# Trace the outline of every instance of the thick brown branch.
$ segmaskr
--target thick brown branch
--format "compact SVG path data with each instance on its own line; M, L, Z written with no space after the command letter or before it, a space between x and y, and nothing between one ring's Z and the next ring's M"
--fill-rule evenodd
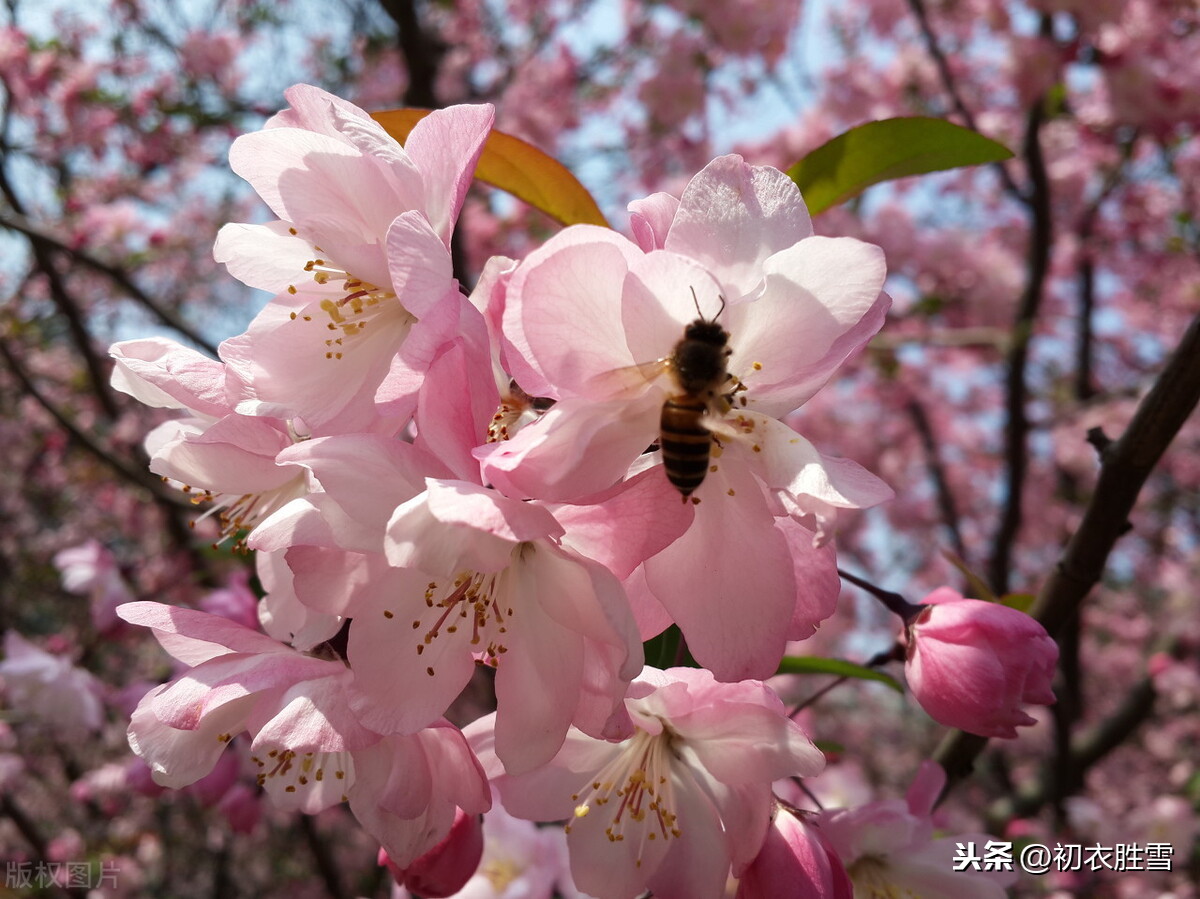
M1120 536L1128 530L1128 516L1147 477L1200 400L1200 315L1194 318L1151 391L1144 397L1123 436L1105 449L1094 497L1054 572L1041 591L1033 612L1053 635L1075 611L1102 574L1107 557Z
M438 42L427 34L421 22L416 6L416 0L380 0L381 6L397 26L400 49L404 57L409 76L409 83L403 99L406 105L432 109L440 107L435 91L436 75L444 49Z
M1144 397L1123 436L1105 448L1095 490L1081 522L1037 598L1032 613L1053 636L1078 612L1089 592L1101 577L1107 560L1118 538L1128 530L1129 517L1141 488L1170 443L1200 401L1200 314L1192 322L1149 393ZM987 740L957 731L946 738L936 755L947 771L951 784L965 777ZM1091 755L1108 751L1105 743L1097 741Z

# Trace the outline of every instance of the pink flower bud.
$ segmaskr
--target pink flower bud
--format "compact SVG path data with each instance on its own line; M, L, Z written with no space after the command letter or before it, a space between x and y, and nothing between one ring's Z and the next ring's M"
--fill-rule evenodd
M817 826L783 808L778 808L759 854L741 875L736 899L760 899L789 895L810 897L814 899L853 899L853 887L841 860L829 845Z
M939 588L922 601L928 607L910 624L906 671L909 686L920 705L939 723L982 736L1012 738L1017 736L1016 727L1034 724L1035 720L1021 709L1022 704L1052 704L1056 701L1050 685L1059 653L1056 645L1039 622L1024 613L1000 604L964 598L950 588Z
M483 851L482 817L477 814L468 814L457 807L454 824L445 838L425 854L403 869L393 863L381 847L378 862L387 866L397 883L414 893L429 899L452 896L460 891L478 868Z

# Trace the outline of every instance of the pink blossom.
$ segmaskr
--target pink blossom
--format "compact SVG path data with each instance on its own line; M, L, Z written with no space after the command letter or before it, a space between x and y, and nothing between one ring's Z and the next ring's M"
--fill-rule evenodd
M473 817L486 811L491 802L487 781L461 730L441 720L414 735L390 737L353 755L355 783L348 797L352 812L368 832L379 840L391 860L405 868L438 844L449 832L459 811Z
M256 829L263 814L263 803L259 792L245 783L236 783L221 798L216 807L223 815L234 833L250 834Z
M342 628L342 619L339 615L320 612L302 603L296 595L293 574L282 552L258 551L256 555L256 571L266 594L258 605L259 624L268 635L301 651L308 651L333 637Z
M927 606L910 625L906 665L907 680L916 700L937 722L984 736L1014 738L1018 726L1032 725L1037 721L1020 709L1023 704L1053 705L1055 699L1051 686L1059 650L1040 623L1024 613L1001 604L964 598L950 588L940 588L921 600Z
M244 387L238 408L242 413L301 420L311 434L365 429L374 418L374 393L413 323L459 289L451 271L450 234L494 115L491 106L459 106L431 113L415 127L403 148L361 109L309 85L297 85L285 92L291 106L272 119L264 130L238 138L229 155L234 171L250 182L280 220L266 225L230 224L220 231L214 254L241 281L277 294L243 335L223 342L221 356L236 369Z
M102 686L87 670L77 667L66 657L45 652L11 629L4 634L4 660L0 662L0 676L9 706L34 720L39 721L64 737L78 738L85 732L99 730L104 720L103 706L100 701Z
M250 628L258 627L258 599L249 585L250 572L245 569L238 569L229 577L226 587L211 592L200 601L200 608L209 613L220 616Z
M112 386L154 407L182 409L192 413L186 417L165 422L146 436L151 471L177 482L197 503L207 501L213 503L202 517L217 515L223 537L229 538L252 526L292 499L309 492L304 470L296 465L278 464L275 457L297 439L291 425L283 420L236 414L228 391L236 390L236 383L222 363L162 338L118 342L109 349L115 363Z
M729 410L711 409L704 423L717 440L707 478L692 495L696 519L684 535L644 565L648 590L680 626L696 659L726 680L772 674L786 640L807 638L833 610L838 591L833 555L814 548L814 539L830 535L838 509L867 507L891 497L889 488L851 461L826 456L780 420L811 397L881 325L890 300L880 292L885 266L879 249L852 239L815 237L799 191L783 173L729 156L716 159L691 181L677 205L659 194L636 206L635 227L641 247L611 232L588 226L569 227L530 255L511 275L504 299L503 321L509 370L526 392L559 400L543 417L510 440L477 450L487 480L509 495L556 500L586 497L621 481L657 437L664 400L678 390L670 378L647 378L636 366L668 357L691 321L717 321L729 333ZM754 614L746 615L739 598L753 596Z
M60 572L64 588L70 592L89 596L92 623L100 633L110 633L120 625L120 620L115 613L115 607L134 598L121 575L115 558L109 550L97 541L89 540L83 544L62 550L55 554L54 563Z
M618 716L626 686L642 665L641 644L619 581L607 568L558 543L565 529L548 510L464 482L427 480L427 491L395 509L385 537L387 559L394 567L366 589L350 631L348 655L357 677L355 707L365 724L385 732L410 729L425 717L440 714L466 684L478 660L495 666L499 715L496 740L499 754L512 769L526 770L553 757L571 724L596 737L619 735L624 727Z
M367 434L307 440L288 451L285 458L306 466L325 489L285 508L261 525L252 542L260 550L285 551L297 599L314 611L351 618L347 656L356 676L352 704L365 725L381 733L410 733L442 715L481 663L496 666L500 752L511 767L532 767L554 756L570 723L595 736L615 735L625 687L642 665L641 644L619 579L676 532L663 527L646 480L632 480L603 499L605 505L549 507L515 500L473 483L418 475L422 468L445 468L416 446ZM634 522L613 539L625 516Z
M822 835L820 827L811 822L803 815L778 806L762 849L740 877L736 899L771 899L791 893L814 899L853 899L853 887L842 863Z
M571 820L567 828L573 878L579 890L602 899L626 899L648 888L663 899L721 897L731 868L736 875L759 853L771 817L771 782L782 777L816 775L825 763L822 755L788 716L777 696L759 682L723 684L701 669L645 670L631 686L625 704L636 728L632 736L620 742L599 741L572 729L559 753L545 767L518 775L504 772L495 753L495 718L490 715L466 729L508 811L530 820Z
M954 871L955 844L973 842L980 851L990 838L982 834L966 834L934 839L930 816L935 802L945 783L945 772L934 762L924 762L909 791L906 801L894 800L877 801L857 808L828 810L817 816L822 833L844 864L857 894L872 896L912 895L928 899L962 899L965 895L982 899L1005 899L1005 888L1016 879L1015 871Z
M454 899L550 899L555 895L573 899L582 895L576 889L570 875L565 836L559 827L540 827L529 821L511 816L494 795L492 809L483 816L483 855L474 873Z
M306 656L255 631L218 616L149 602L122 605L118 612L127 621L152 628L156 638L175 659L193 667L177 679L148 692L133 714L129 735L130 745L152 768L157 783L176 788L192 784L211 771L233 735L249 729L258 742L287 741L289 750L336 752L378 741L379 735L364 730L346 710L343 692L353 675L339 662Z
M134 713L129 730L130 747L150 765L156 783L174 787L190 785L212 771L225 747L239 732L248 731L259 781L279 807L313 813L348 799L353 814L399 864L406 865L440 841L450 829L456 806L474 814L484 811L491 803L483 773L459 731L442 720L412 735L388 737L365 729L350 712L346 691L354 675L342 662L310 657L224 618L154 603L129 603L118 610L125 620L152 628L157 639L177 660L196 667L170 683L151 690Z

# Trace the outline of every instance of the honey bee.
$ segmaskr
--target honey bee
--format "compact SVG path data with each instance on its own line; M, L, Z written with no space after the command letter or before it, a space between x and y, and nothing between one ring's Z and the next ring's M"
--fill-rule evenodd
M711 410L728 411L729 401L723 390L732 377L727 371L726 360L733 352L728 346L729 334L716 320L724 309L725 302L723 296L721 308L711 321L704 318L696 301L698 318L686 326L683 336L666 359L666 369L674 379L679 392L670 395L664 400L660 420L660 446L665 474L686 500L703 482L708 471L713 435L703 420Z
M713 444L722 436L735 437L737 432L715 420L731 411L736 397L748 388L726 368L726 361L733 351L728 345L730 334L717 322L727 303L722 295L720 308L711 320L704 318L694 287L692 293L698 317L685 327L683 336L668 355L653 361L606 371L590 379L594 387L615 399L623 397L633 399L644 393L647 383L669 374L675 387L664 400L660 415L658 444L652 444L646 452L660 449L665 473L669 482L678 489L684 501L699 502L690 495L701 485L710 469L709 464ZM740 397L740 406L748 404L744 395Z

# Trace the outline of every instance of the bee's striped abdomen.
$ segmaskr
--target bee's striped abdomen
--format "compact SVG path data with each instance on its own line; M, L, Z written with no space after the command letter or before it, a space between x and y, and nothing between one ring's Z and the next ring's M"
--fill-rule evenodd
M688 394L667 398L663 404L660 422L660 444L665 472L670 482L687 498L703 481L708 470L712 439L710 433L701 422L708 409L706 401Z

